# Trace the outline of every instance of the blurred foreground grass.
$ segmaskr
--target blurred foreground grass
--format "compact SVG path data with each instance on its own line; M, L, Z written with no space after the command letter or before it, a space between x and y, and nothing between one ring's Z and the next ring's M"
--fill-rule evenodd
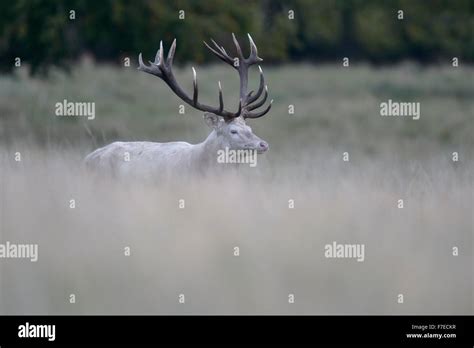
M98 180L80 169L81 152L75 151L29 149L20 164L3 153L0 210L0 240L15 243L38 243L39 249L38 262L10 259L0 260L0 314L368 314L472 314L472 249L473 165L464 161L455 165L447 158L433 157L417 161L356 159L344 164L336 153L303 151L305 160L290 166L263 160L257 167L222 176L198 177L190 182L149 183L138 181L117 182L106 178ZM329 259L324 257L325 245L334 243L365 244L365 261L360 263L352 259ZM178 302L178 294L186 294L186 305ZM69 209L69 199L76 199L76 209ZM76 294L76 304L69 304L69 294ZM288 304L288 294L295 294L295 304ZM396 208L399 198L404 199L404 209ZM397 303L397 294L404 294L404 304ZM124 256L125 247L131 247L131 256ZM178 208L180 199L185 200L185 209ZM453 247L459 248L459 256L453 256ZM234 247L239 247L240 256L234 256ZM288 209L290 199L294 201L294 209Z

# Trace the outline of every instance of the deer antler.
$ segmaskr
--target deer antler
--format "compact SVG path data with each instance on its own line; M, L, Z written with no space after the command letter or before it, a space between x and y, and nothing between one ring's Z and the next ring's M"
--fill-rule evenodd
M211 39L215 48L210 47L205 41L204 44L219 58L232 66L238 71L240 80L240 99L237 112L230 112L225 110L223 101L222 90L220 81L218 82L219 98L219 107L214 107L203 104L198 101L198 94L197 75L193 66L193 94L192 98L180 87L175 78L172 69L172 65L176 47L176 39L172 42L166 61L164 58L164 53L162 41L160 41L160 47L156 55L154 62L150 62L148 66L143 63L142 54L139 54L139 65L138 69L158 77L162 79L173 91L177 96L190 105L199 110L213 113L222 117L227 121L240 116L247 118L257 118L266 114L270 110L273 99L264 111L253 113L249 112L262 106L266 101L268 94L268 89L265 84L263 72L259 65L260 77L260 84L256 94L252 91L247 94L248 78L248 67L263 60L258 55L257 48L249 33L248 35L250 43L250 54L248 58L244 58L239 44L234 34L232 34L233 39L237 52L237 57L233 58L226 52L224 48ZM264 90L265 92L263 99L256 102Z
M205 42L204 43L216 56L233 67L238 71L240 79L240 99L242 102L242 116L245 118L257 118L263 116L270 110L273 100L270 103L263 111L255 113L251 113L251 111L262 106L266 101L268 94L268 88L265 84L263 72L259 65L260 79L260 84L257 93L253 94L253 91L247 93L248 81L248 71L249 67L262 61L263 59L258 56L258 49L249 33L248 35L247 33L250 45L250 53L248 58L244 57L238 41L233 32L232 34L233 41L237 52L237 57L232 58L221 45L220 47L214 40L210 39L215 48L212 47ZM262 100L252 105L261 95L265 90L265 94Z
M240 116L242 108L241 101L239 104L237 112L233 113L225 110L223 101L222 90L220 81L218 82L219 96L219 107L214 107L203 104L198 101L198 93L197 76L194 67L192 67L193 75L193 94L192 98L180 87L175 78L172 69L172 65L176 47L176 38L172 44L168 53L168 56L165 62L162 40L160 43L160 47L156 55L154 62L148 62L151 64L148 66L143 63L142 54L139 54L139 65L138 69L158 77L162 79L173 91L174 93L184 101L195 108L203 111L210 112L223 117L227 120Z

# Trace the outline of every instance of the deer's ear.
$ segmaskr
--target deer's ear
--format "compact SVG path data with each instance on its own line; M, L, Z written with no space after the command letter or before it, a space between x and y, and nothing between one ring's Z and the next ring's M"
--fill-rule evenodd
M222 121L222 118L212 113L210 113L206 112L203 117L206 123L210 128L217 129L220 125Z

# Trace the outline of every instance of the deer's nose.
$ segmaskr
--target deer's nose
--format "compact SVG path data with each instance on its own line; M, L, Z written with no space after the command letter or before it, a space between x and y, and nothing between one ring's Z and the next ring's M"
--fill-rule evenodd
M263 141L262 140L259 144L259 146L260 150L264 151L268 150L269 147L267 142Z

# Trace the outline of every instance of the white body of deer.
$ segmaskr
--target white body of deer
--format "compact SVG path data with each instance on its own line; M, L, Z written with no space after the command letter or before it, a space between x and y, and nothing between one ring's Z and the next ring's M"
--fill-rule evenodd
M172 66L176 45L175 39L165 61L162 42L153 63L148 66L144 64L140 53L139 60L140 64L139 69L160 78L184 101L198 110L205 111L204 118L206 123L213 129L206 140L201 143L194 145L184 142L176 142L160 143L143 141L139 142L115 142L94 151L84 159L87 167L121 177L128 176L136 176L146 178L150 178L166 176L171 177L182 174L204 172L210 168L216 168L219 150L246 151L257 153L262 153L268 150L268 144L256 136L245 122L246 118L257 118L266 114L271 108L271 103L261 112L251 112L265 104L269 92L264 82L263 72L260 67L260 84L256 93L247 93L248 70L249 66L262 60L257 53L257 49L250 35L250 56L245 59L234 35L232 35L237 51L237 57L233 58L229 56L225 50L213 41L215 48L206 45L214 54L237 70L240 78L240 99L237 112L232 113L224 109L221 85L219 81L219 106L215 107L204 105L198 101L198 92L196 72L193 67L193 85L194 89L192 98L187 95L178 84L173 75ZM258 101L263 92L264 96Z
M253 134L251 129L241 118L237 118L227 123L217 116L212 114L205 114L206 123L214 129L202 143L193 145L186 142L172 142L162 143L142 141L138 142L115 142L94 151L86 157L85 162L88 167L120 177L135 176L145 178L170 177L182 174L195 173L205 173L210 169L215 169L219 166L226 166L226 163L218 163L219 151L227 149L234 150L245 150L259 154L268 150L268 144Z

